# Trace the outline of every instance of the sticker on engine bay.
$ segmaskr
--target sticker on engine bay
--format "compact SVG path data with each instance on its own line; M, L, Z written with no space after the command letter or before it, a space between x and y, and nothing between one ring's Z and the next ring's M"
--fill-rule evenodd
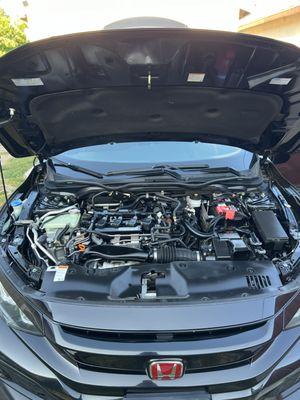
M276 85L288 85L292 79L293 78L278 77L276 78L272 78L269 83L269 84Z
M188 76L187 81L190 82L203 82L205 77L205 73L189 73Z
M47 269L48 272L52 272L51 271L55 272L53 281L56 282L60 282L64 281L69 267L68 265L58 265L56 266L49 266Z
M12 81L15 85L16 86L43 86L44 84L41 78L14 78L16 79L12 79Z

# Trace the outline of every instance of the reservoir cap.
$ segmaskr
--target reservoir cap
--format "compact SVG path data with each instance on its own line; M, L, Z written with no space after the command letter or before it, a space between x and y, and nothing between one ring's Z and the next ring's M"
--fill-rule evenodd
M14 200L9 204L13 207L17 207L23 204L22 200L18 199L16 200Z

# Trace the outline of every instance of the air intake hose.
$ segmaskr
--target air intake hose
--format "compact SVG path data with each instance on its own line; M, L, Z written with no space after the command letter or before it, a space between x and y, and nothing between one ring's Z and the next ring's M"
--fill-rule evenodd
M157 249L154 249L153 252L152 256L150 257L151 261L154 261L158 263L167 263L175 261L200 261L201 259L201 255L199 251L193 251L189 249L174 248L174 247L169 246L165 246Z
M84 254L85 256L90 255L99 257L104 259L111 260L133 261L146 262L169 263L175 261L198 261L202 260L200 251L193 251L189 249L181 248L177 248L169 246L165 246L160 248L154 248L151 252L135 251L137 252L132 251L128 253L120 254L109 254L105 252L93 251L86 251ZM99 248L105 248L105 246L99 246ZM106 246L107 248L112 247L110 246Z

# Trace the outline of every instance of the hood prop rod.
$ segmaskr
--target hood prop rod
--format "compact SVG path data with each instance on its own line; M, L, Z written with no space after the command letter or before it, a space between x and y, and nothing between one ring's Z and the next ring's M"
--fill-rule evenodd
M1 155L0 156L0 172L3 189L5 200L6 205L7 209L7 213L9 218L10 221L12 217L12 215L8 199L8 197L6 185L3 171L3 167ZM13 108L9 108L9 118L5 120L0 121L0 127L6 124L11 121L14 117L15 113L15 109Z
M7 211L8 217L11 218L10 206L9 204L7 190L4 176L3 169L2 160L0 155L0 172L1 178L3 189Z

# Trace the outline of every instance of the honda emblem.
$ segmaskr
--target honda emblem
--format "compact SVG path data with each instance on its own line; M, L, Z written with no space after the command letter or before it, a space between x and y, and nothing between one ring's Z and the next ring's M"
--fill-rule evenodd
M161 359L159 360L152 360L149 364L147 371L149 376L152 380L173 380L178 379L182 377L184 373L184 363L180 360L171 360Z

